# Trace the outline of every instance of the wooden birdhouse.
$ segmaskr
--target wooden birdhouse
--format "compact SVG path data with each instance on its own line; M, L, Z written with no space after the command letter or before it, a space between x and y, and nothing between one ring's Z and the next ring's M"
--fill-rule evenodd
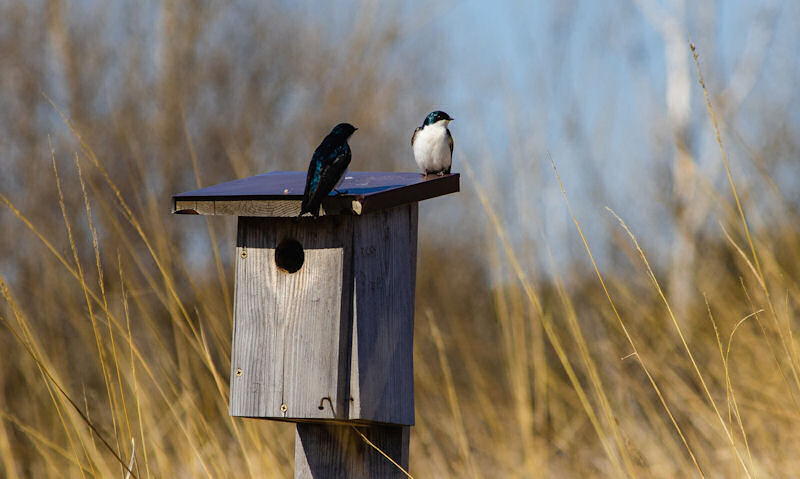
M235 416L332 425L405 426L414 425L413 352L414 293L416 269L418 201L459 191L459 174L427 178L417 173L350 172L338 189L346 192L323 200L321 217L298 216L305 180L305 172L270 172L173 196L174 214L238 215L233 340L230 388L230 415ZM308 432L304 444L302 430L298 425L298 449L305 449L328 436ZM408 432L404 437L406 461ZM304 466L313 469L311 458Z

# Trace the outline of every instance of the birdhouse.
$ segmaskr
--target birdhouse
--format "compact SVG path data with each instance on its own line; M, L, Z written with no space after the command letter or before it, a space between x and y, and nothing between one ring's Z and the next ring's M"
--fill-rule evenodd
M417 242L418 201L459 191L459 175L424 177L417 173L349 173L339 188L345 192L324 199L321 217L298 217L305 180L305 172L270 172L173 196L174 214L238 215L236 247L234 320L230 388L230 415L298 422L373 425L414 425L414 408L412 352Z

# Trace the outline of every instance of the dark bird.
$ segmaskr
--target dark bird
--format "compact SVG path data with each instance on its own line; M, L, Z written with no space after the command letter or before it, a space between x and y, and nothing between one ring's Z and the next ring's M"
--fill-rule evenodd
M315 150L309 166L304 193L299 216L309 212L315 217L319 216L320 206L323 200L332 190L341 193L335 189L344 178L351 159L351 150L346 140L358 129L349 123L341 123L336 125Z
M449 174L451 170L453 146L453 139L448 127L449 122L453 120L446 112L436 110L427 115L421 126L416 128L412 136L411 143L416 163L425 175L434 174L440 175Z

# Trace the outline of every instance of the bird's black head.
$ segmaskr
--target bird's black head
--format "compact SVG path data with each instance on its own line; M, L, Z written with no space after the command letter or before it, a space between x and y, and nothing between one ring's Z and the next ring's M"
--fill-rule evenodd
M330 134L331 135L344 139L348 138L358 129L352 125L348 123L340 123L334 127Z
M438 121L445 120L452 121L453 119L445 112L437 110L430 113L425 119L422 126L425 126L437 123Z

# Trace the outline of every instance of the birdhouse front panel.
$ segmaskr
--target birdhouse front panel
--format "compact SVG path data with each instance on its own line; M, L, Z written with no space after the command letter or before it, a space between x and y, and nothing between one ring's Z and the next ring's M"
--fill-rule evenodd
M268 218L240 217L237 243L230 415L296 421L318 420L410 425L414 424L413 348L414 296L418 207L416 203L387 209L361 216L326 216L319 218Z
M352 223L347 217L329 216L319 220L239 217L237 244L230 414L236 416L288 419L326 419L345 418L348 400L350 317L352 288L346 278L350 276Z

